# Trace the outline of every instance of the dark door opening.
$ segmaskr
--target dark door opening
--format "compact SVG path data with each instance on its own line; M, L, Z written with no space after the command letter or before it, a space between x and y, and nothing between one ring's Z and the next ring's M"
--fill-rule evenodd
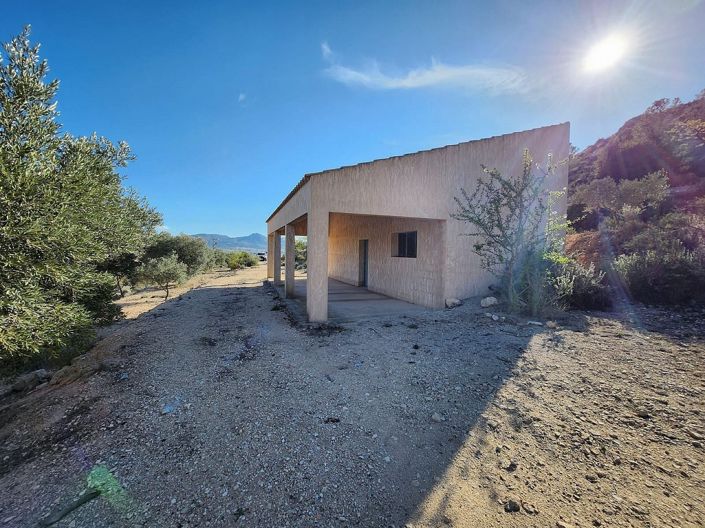
M359 240L359 286L368 287L368 240Z

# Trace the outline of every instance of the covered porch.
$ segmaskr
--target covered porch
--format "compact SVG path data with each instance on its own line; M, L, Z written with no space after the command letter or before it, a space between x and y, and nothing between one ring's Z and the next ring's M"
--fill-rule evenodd
M428 311L425 307L390 297L379 293L373 292L362 286L354 286L329 277L328 282L328 299L327 306L329 322L340 323L356 321L387 316L412 315ZM294 280L294 294L288 298L292 298L296 301L292 306L296 316L306 319L307 277L296 276ZM284 295L284 284L280 284L278 289Z
M297 298L311 322L352 320L389 314L414 313L428 309L443 306L443 276L445 221L436 219L309 211L269 234L268 276L287 298ZM295 249L296 237L307 237L307 273L305 278L297 277L295 267ZM397 240L400 235L413 235L413 250L403 256L397 252ZM282 248L285 254L285 262L282 262Z

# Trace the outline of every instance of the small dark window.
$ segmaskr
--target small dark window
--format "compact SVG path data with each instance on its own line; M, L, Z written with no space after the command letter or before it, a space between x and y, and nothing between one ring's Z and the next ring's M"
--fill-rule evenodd
M410 232L406 232L396 233L395 236L396 247L394 249L394 256L399 257L412 258L416 258L417 254L417 231L412 231Z

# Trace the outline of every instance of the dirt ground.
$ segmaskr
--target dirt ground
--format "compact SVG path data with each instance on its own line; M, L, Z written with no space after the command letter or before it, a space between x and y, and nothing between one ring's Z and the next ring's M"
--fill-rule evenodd
M538 327L512 318L492 320L475 300L453 310L431 311L413 317L393 316L331 328L309 328L291 324L285 304L263 283L264 266L252 270L209 274L164 304L147 294L124 300L132 319L106 329L92 356L101 358L98 372L67 384L44 385L25 396L0 399L0 528L32 526L77 499L96 474L108 475L113 486L54 525L67 527L328 526L395 527L472 527L703 526L705 519L705 312L626 308L607 314L572 313Z

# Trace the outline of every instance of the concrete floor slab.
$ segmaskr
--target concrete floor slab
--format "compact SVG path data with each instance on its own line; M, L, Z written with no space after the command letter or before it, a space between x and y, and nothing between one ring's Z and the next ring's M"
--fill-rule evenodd
M328 320L332 323L342 323L382 317L386 316L411 315L429 311L429 308L386 296L382 294L370 291L366 288L353 286L334 279L329 278L328 287ZM306 278L297 277L295 281L294 298L290 300L296 316L306 318ZM285 291L282 284L277 287L282 297Z

